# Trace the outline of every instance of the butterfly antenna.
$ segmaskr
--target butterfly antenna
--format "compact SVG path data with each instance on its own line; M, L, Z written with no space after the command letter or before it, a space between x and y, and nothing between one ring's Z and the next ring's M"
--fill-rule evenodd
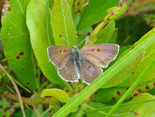
M60 35L59 34L60 37L70 44L74 47L74 45L70 42Z
M86 37L86 38L79 43L77 47L82 44L85 40L87 40L89 36Z

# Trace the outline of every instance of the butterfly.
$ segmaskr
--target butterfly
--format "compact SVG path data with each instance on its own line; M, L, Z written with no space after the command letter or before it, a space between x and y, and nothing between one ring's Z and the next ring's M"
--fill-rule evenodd
M47 48L47 51L49 59L53 64L57 67L59 76L64 80L68 82L78 82L78 79L81 78L84 82L88 84L90 83L103 73L102 69L100 68L106 68L110 62L114 60L116 57L119 51L119 45L115 44L97 44L93 45L85 46L83 48L79 50L75 45L72 49L67 46L51 46Z

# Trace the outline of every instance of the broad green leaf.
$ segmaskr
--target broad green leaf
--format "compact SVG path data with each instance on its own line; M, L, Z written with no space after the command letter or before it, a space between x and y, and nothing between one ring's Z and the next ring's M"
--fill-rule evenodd
M112 0L114 1L108 0L90 0L84 11L81 14L81 18L79 24L77 28L78 32L81 30L86 28L96 23L97 23L103 19L108 13L107 14L107 9L108 9L117 5L118 5L119 1L120 0Z
M43 91L41 95L41 97L50 96L57 98L60 102L62 102L67 103L69 100L69 95L65 92L63 90L57 89L47 89L43 90Z
M117 109L115 113L114 113L109 117L135 117L135 115L138 115L140 117L148 117L153 114L155 113L155 109L154 111L155 105L155 101L146 102L149 100L151 100L155 99L155 97L154 96L147 93L142 93L144 94L141 94L130 101L121 106ZM83 105L88 117L93 117L93 115L96 115L105 116L109 110L110 109L106 109L106 106L104 104L100 103L93 102L88 105L85 104ZM99 111L97 111L97 110L101 110ZM95 109L96 111L95 113Z
M126 11L127 7L127 5L125 1L124 1L120 2L120 3L118 7L113 7L109 9L108 8L108 12L109 14L105 16L105 17L101 23L97 26L91 34L91 36L89 38L91 41L92 39L96 41L95 38L97 39L98 37L99 39L104 35L106 35L107 37L111 36L111 34L107 34L107 36L106 34L102 34L105 29L104 29L109 22L112 21L112 23L114 19L116 19ZM115 24L112 24L111 22L111 26L109 26L114 33ZM93 41L92 41L93 43L95 42Z
M130 86L140 74L141 73L142 73L147 62L147 64L148 64L152 62L155 57L155 44L153 44L153 45L146 49L144 55L144 57L139 58L139 59L137 62L136 59L134 63L131 62L128 66L127 66L120 72L109 81L102 87L106 88L104 87L109 87L114 86L120 84L119 86ZM120 58L130 51L139 44L146 39L152 34L154 34L155 30L155 29L153 29L145 35L137 42L131 47L122 54ZM155 75L153 71L155 70L155 65L149 70L151 71L147 73L144 77L146 77L140 82L143 83L149 81L153 79ZM142 62L139 65L140 60Z
M18 80L26 86L34 90L36 89L36 82L33 59L33 55L31 47L30 40L29 32L26 25L26 8L29 1L30 0L21 1L15 0L5 1L5 6L3 10L2 24L1 37L2 44L4 49L4 53L9 63L12 67L13 70L17 76Z
M52 10L52 20L51 18L52 26L53 33L55 44L56 45L66 45L70 47L72 47L74 45L77 45L77 40L75 28L72 17L71 12L69 6L67 2L67 0L55 0L53 9ZM68 41L66 41L59 36L60 35L67 40ZM72 46L70 43L74 44Z
M103 86L102 88L106 88L118 85L119 84L126 79L131 75L132 75L132 74L138 66L140 63L143 57L144 53L142 53L142 54L132 61L119 72L110 80L104 85ZM118 58L119 59L122 57Z
M143 18L147 23L149 26L154 27L155 27L155 17L154 13L150 14L143 14Z
M144 56L140 64L139 65L132 74L133 75L131 75L120 84L119 86L130 86L140 74L141 73L143 72L145 67L150 63L152 62L155 57L155 44L153 44L153 45L146 49L144 55ZM155 74L154 70L155 72L155 65L153 65L149 72L146 74L145 75L142 81L141 80L141 84L143 83L151 80L154 79ZM129 49L124 52L122 56L126 53L133 49L134 48L138 45L143 41L149 37L147 36L151 36L150 35L155 33L155 28L149 32L145 35L138 41Z
M119 28L117 32L118 36L117 37L117 42L118 44L123 46L132 45L137 41L144 35L153 28L149 27L151 26L148 26L142 18L129 16L127 17L125 17L116 21L116 27L120 27Z
M73 19L76 19L80 14L84 4L85 0L74 0L73 4L72 13Z
M15 109L15 107L13 107L14 105L12 101L8 99L7 100L4 96L0 95L0 117L9 117L14 113Z
M50 20L51 14L50 16L50 11L48 7L47 5L46 7L46 0L31 0L28 5L27 8L27 24L30 34L31 42L33 50L38 62L43 73L47 78L48 79L53 82L62 85L64 85L65 82L58 76L57 71L54 66L49 60L47 53L47 48L52 44L54 44L51 28Z
M154 36L155 38L155 34L153 34L150 36L145 40L140 43L135 49L131 51L123 57L113 65L100 76L96 79L90 84L86 87L79 93L74 97L60 109L52 116L54 117L58 117L56 116L62 117L67 116L73 109L79 105L86 99L91 95L97 90L101 87L109 80L121 70L140 54L154 43L155 43Z
M124 87L120 87L116 86L116 87L107 88L103 89L100 89L94 93L92 97L92 101L105 103L107 102L111 102L119 100L124 93L126 92L129 87L129 86ZM152 80L147 82L140 85L135 88L132 92L126 99L127 100L131 99L137 96L142 93L152 89L155 87L154 81L155 83L155 79Z
M113 19L111 22L110 22L98 32L97 37L97 39L95 43L98 44L104 43L108 43L110 40L115 29L115 23Z
M154 110L155 106L155 101L151 101L153 102L139 103L141 104L135 104L127 106L120 107L117 109L115 114L120 114L118 113L122 114L120 113L125 113L127 114L123 117L132 117L129 115L133 114L134 115L138 115L140 117L145 116L143 117L148 117L154 113L155 113L155 108ZM150 99L155 99L155 97L147 93L142 93L144 94L141 94L130 101L127 103L131 103L141 101L145 101L146 99L146 101ZM132 113L128 115L127 113Z

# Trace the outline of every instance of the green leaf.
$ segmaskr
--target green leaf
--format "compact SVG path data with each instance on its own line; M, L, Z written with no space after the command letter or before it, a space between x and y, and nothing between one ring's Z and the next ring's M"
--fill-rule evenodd
M84 11L81 14L81 18L79 24L77 28L77 31L79 31L88 27L92 25L93 24L97 23L103 19L108 13L107 14L107 9L108 9L117 5L118 5L119 1L120 0L112 0L114 1L108 0L90 0Z
M43 73L49 80L53 82L62 85L63 87L65 82L59 77L55 68L53 64L49 61L47 53L47 48L52 44L54 44L51 28L50 21L51 14L50 16L50 10L46 4L46 0L31 0L28 5L27 8L27 24L30 34L31 42L33 50L41 69Z
M155 27L155 17L154 13L150 14L143 14L143 18L147 23L149 26L154 27Z
M4 53L9 62L9 63L12 67L13 70L17 76L18 80L26 86L34 90L36 89L36 82L33 59L33 55L31 47L29 33L27 29L26 23L26 8L29 1L30 0L20 1L15 0L5 1L5 6L3 12L2 22L1 39L4 50Z
M129 87L130 86L121 87L117 86L115 87L107 88L103 89L103 88L98 90L97 92L96 90L96 94L95 92L92 97L92 101L105 103L110 102L116 101L120 99L122 95L126 92ZM152 80L147 82L146 82L136 87L126 99L127 100L131 99L137 96L143 92L153 89L155 85L155 83L154 85L155 79Z
M153 45L146 49L144 55L144 56L140 64L139 65L132 74L133 75L128 76L128 78L123 81L119 86L130 86L140 74L141 73L143 72L145 67L151 63L155 57L155 44L153 44ZM151 80L154 79L155 74L154 70L155 72L155 65L153 65L149 72L148 71L146 75L145 73L143 80L142 79L141 84ZM145 35L138 41L129 49L125 52L123 54L127 53L128 52L138 45L143 41L148 38L148 36L154 33L155 33L155 29L152 30Z
M52 20L51 18L52 24L53 33L55 44L56 45L66 45L70 47L71 47L73 46L69 44L72 43L73 45L77 45L77 40L75 28L72 17L71 12L69 6L67 2L67 0L55 0L53 9L52 10ZM59 36L60 35L67 40L68 41L66 41Z
M80 14L82 9L85 2L85 0L74 0L73 4L72 13L73 19L76 19Z
M13 107L14 105L12 101L5 98L4 96L0 95L0 117L5 117L3 116L8 117L9 117L14 113L15 109L15 107Z
M132 113L128 115L129 114L127 114L124 116L122 117L130 117L132 116L128 116L132 114L135 115L139 115L137 116L141 117L143 116L148 117L154 113L155 113L155 108L154 110L155 106L155 101L151 101L153 102L148 102L135 104L126 106L120 107L117 109L115 114L119 114L120 112L120 114L124 113ZM146 101L150 99L155 99L155 97L147 93L142 93L144 94L141 94L130 101L127 103L131 103L141 101Z
M149 94L150 93L144 93L142 94L141 94L130 101L121 105L120 106L116 111L116 112L111 115L110 117L135 117L135 115L138 115L140 117L151 117L149 116L155 113L154 107L155 109L155 102L152 100L155 100L155 97L154 96ZM88 105L84 104L83 107L85 110L87 116L89 117L93 117L95 115L102 116L106 116L107 113L112 106L109 108L103 104L102 103L92 102ZM150 102L147 102L148 101Z
M43 90L43 91L41 95L41 97L50 96L57 98L60 102L67 103L69 100L69 95L65 92L63 90L57 89L47 89Z
M102 86L115 75L121 70L134 59L150 46L154 43L155 43L154 36L155 38L155 34L150 35L147 39L143 41L136 47L135 48L135 49L131 51L123 57L107 70L100 76L96 79L89 85L78 94L74 97L66 104L53 115L53 117L58 117L56 116L62 117L67 116L72 110L73 109L79 105L86 99Z
M106 88L118 85L119 84L130 76L138 66L140 63L144 55L144 53L141 54L141 55L136 58L132 61L119 72L110 80L104 85L103 84L102 88ZM117 59L123 58L121 57ZM127 85L129 86L128 83Z
M110 22L98 32L97 36L97 40L96 40L95 44L108 43L110 40L115 29L115 21L113 20Z

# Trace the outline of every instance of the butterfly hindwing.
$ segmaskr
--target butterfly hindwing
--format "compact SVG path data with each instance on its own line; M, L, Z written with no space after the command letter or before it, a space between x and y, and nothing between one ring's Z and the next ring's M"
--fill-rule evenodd
M69 60L65 67L63 69L59 69L58 72L61 78L67 81L72 81L70 82L76 81L77 83L78 79L78 78L75 67L74 62L73 60Z
M81 74L82 80L86 82L86 83L90 83L94 80L99 76L102 74L102 69L89 61L85 59L84 58L81 62Z
M71 56L71 49L69 47L65 46L52 46L47 49L48 53L48 56L50 60L56 67L60 69L64 67L65 67L69 60Z
M81 56L86 59L98 66L104 68L106 68L108 66L109 62L110 62L115 59L118 53L119 49L119 45L115 44L97 44L99 45L95 45L87 46L83 47L80 51L81 51Z

